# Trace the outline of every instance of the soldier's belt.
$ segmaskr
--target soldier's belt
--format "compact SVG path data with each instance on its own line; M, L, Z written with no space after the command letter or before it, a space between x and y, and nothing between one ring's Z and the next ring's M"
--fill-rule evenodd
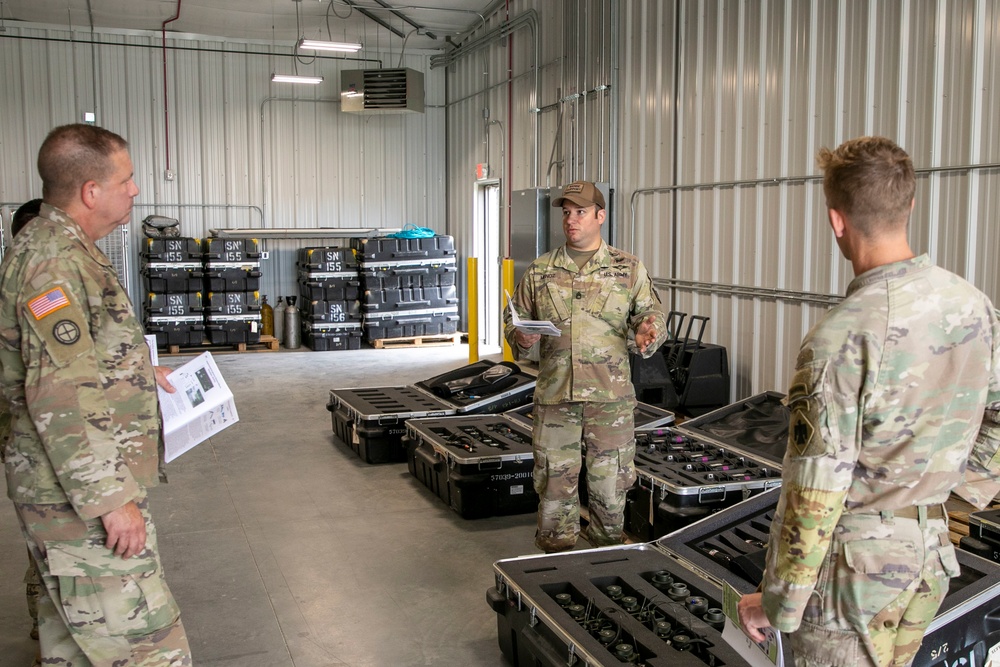
M947 514L944 506L940 504L935 505L921 506L915 506L903 508L895 510L886 510L879 512L873 512L870 514L881 514L884 520L890 520L894 518L903 518L908 519L921 520L921 511L924 515L923 520L938 519L947 519Z

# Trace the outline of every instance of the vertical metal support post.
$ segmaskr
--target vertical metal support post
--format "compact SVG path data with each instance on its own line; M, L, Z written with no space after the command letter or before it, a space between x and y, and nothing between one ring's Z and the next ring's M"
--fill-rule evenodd
M478 262L477 257L468 257L467 262L467 307L469 362L471 364L479 361L479 327Z
M514 292L514 260L509 258L502 259L501 272L501 285L503 292L501 295L501 314L506 304L506 294ZM505 339L502 335L503 360L513 362L514 360L513 352Z

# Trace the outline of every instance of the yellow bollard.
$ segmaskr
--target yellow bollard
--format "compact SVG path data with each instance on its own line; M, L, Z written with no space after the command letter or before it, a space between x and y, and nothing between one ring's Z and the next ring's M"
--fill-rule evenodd
M479 341L478 302L478 259L470 256L467 260L467 310L468 332L469 364L479 361Z
M501 273L501 315L507 303L506 294L514 292L514 261L508 258L502 260ZM505 338L503 338L503 360L513 362L514 360L513 352L510 347Z

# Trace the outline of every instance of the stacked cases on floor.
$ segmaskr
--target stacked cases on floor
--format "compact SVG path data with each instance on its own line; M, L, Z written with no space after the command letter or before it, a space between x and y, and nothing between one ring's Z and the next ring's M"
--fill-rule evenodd
M145 238L140 254L140 271L143 276L146 289L144 301L145 327L148 334L155 335L158 347L201 345L205 337L203 294L203 276L202 245L199 239L187 237Z
M420 238L379 237L353 240L352 244L358 253L363 298L361 305L364 333L369 342L382 339L453 334L457 332L459 317L456 281L457 268L454 242L452 236L435 236Z
M215 345L252 344L260 342L261 324L259 288L260 280L260 254L257 239L210 238L204 240L203 249L205 284L207 292L205 326L210 342Z
M342 350L360 350L362 331L361 313L359 301L360 281L355 250L350 247L315 247L299 249L297 254L298 280L302 302L301 307L302 318L301 323L303 338L308 346L315 351Z

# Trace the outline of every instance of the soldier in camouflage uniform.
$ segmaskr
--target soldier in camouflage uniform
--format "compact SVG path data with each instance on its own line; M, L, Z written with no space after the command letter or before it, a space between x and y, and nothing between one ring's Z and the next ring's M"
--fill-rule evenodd
M636 257L607 245L599 234L606 215L604 197L592 182L574 182L552 204L561 207L566 244L534 260L519 283L511 300L521 318L549 320L560 329L562 336L541 336L517 330L512 324L509 309L505 314L505 337L518 359L539 344L540 370L534 395L534 487L540 496L536 545L548 554L574 548L580 531L579 483L582 461L586 461L589 519L587 539L597 547L621 543L624 525L625 492L635 482L633 412L637 401L630 378L629 351L651 356L667 336L657 297L645 268Z
M169 388L164 369L154 369L131 304L111 264L94 242L128 221L136 189L126 142L116 134L88 125L70 125L53 129L41 147L38 162L45 201L39 215L17 238L0 268L0 393L12 408L12 433L4 448L8 491L45 588L38 608L42 662L70 667L90 665L123 667L191 665L190 651L178 609L167 586L157 550L156 533L148 512L146 489L157 482L161 439L156 384Z
M907 242L907 224L914 201L915 177L910 157L889 139L865 136L819 154L831 227L856 276L847 289L847 298L824 317L804 338L787 400L791 413L789 441L783 469L781 493L771 531L762 592L743 597L739 609L744 628L755 641L767 625L786 633L797 665L905 665L911 663L958 567L942 505L955 487L982 508L1000 489L997 484L1000 393L1000 321L990 299L960 277L933 265L926 255L915 257Z

